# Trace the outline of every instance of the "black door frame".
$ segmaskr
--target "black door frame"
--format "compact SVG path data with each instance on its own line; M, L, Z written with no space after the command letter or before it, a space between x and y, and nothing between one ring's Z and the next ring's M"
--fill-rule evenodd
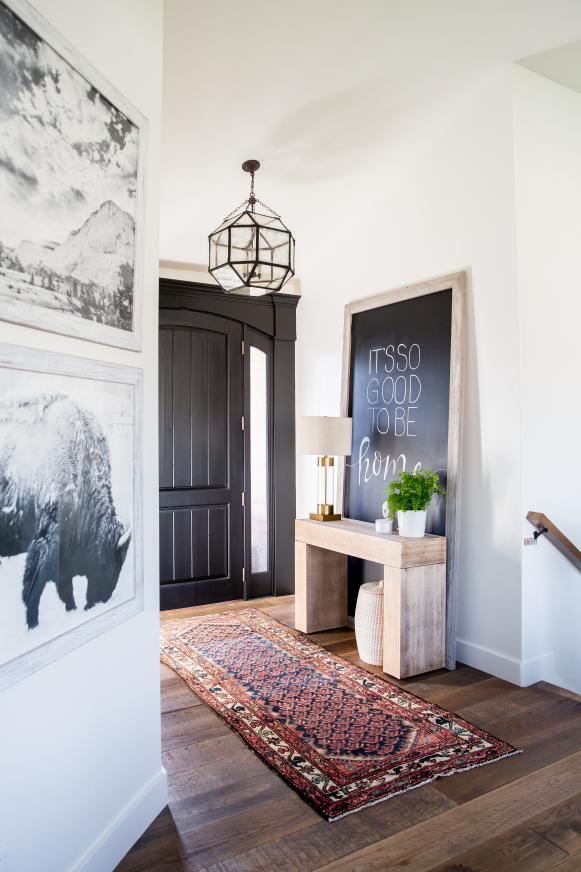
M214 285L162 278L160 282L160 310L180 309L215 315L238 321L244 326L261 332L272 339L272 449L271 454L272 472L271 491L272 521L272 556L273 590L275 596L294 593L294 523L296 511L295 487L296 477L295 448L295 366L296 310L300 297L286 294L270 294L260 297L243 297L226 294Z

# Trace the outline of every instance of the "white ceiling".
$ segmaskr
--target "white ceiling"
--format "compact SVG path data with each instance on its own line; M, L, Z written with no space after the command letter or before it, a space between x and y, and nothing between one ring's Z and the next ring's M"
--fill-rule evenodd
M544 76L558 83L575 90L581 93L581 39L548 51L522 59L518 62L532 71Z
M499 73L510 63L581 38L581 1L573 0L290 0L166 0L160 254L163 259L204 263L207 256L207 235L247 194L247 178L239 168L244 158L257 157L263 165L257 177L257 195L282 213L292 227L317 185L336 182L338 197L347 180L369 171L377 154L391 148L402 128L411 129L419 117L441 117L449 101L460 98L478 81Z

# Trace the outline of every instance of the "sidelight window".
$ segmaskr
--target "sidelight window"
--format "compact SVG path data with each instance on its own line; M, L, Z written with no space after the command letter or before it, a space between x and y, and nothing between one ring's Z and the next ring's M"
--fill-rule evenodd
M269 449L268 359L266 353L252 344L250 350L250 481L251 485L250 530L251 573L267 572L269 568L269 552L268 457Z

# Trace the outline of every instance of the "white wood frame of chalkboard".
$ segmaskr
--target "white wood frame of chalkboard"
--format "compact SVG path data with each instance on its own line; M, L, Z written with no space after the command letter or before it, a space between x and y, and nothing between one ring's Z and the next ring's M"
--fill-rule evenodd
M446 290L452 290L452 306L448 432L447 492L446 499L447 576L446 591L446 667L453 670L456 666L456 623L458 576L458 508L460 488L461 435L463 406L463 385L467 273L462 271L396 289L349 303L345 306L341 398L341 415L348 415L350 399L351 341L353 315L358 313ZM339 458L337 495L338 511L342 511L345 481L345 458Z

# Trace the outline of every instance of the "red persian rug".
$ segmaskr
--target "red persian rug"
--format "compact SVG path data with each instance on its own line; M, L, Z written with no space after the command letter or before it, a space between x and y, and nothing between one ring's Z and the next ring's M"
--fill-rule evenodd
M333 820L436 779L519 753L515 748L454 715L332 654L262 612L252 609L162 623L162 660L185 680L191 689L226 720L262 758L327 819Z

